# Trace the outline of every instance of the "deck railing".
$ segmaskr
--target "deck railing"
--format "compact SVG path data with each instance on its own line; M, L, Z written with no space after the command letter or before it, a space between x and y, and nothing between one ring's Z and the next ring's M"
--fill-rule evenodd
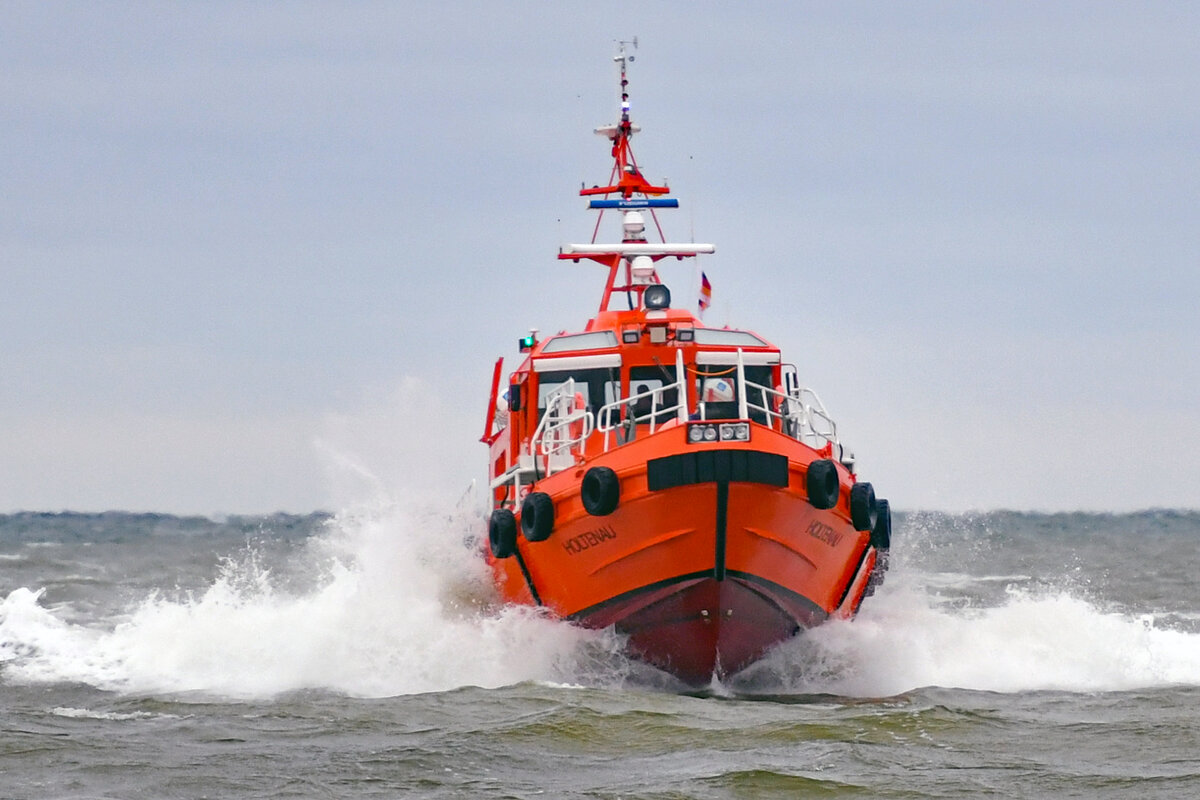
M619 445L632 438L638 424L649 424L648 432L652 434L663 425L677 420L681 422L688 419L686 375L684 367L682 350L676 350L676 378L675 382L618 399L603 406L597 416L596 430L604 433L603 448L606 453L610 448L610 434L616 431ZM666 401L674 391L674 402Z
M837 446L838 441L835 422L828 414L816 393L811 389L794 384L783 391L743 379L741 384L744 388L741 397L746 405L744 417L760 416L773 428L775 420L780 420L783 432L810 447L819 448L828 443Z
M531 438L532 445L545 460L545 474L548 475L574 465L576 454L582 455L584 444L595 428L595 417L593 413L577 401L575 379L569 379L546 397L546 410Z
M666 425L689 420L687 377L681 350L676 350L676 381L609 402L594 413L578 401L574 379L569 379L547 396L545 411L528 444L518 455L517 463L491 482L492 489L512 483L514 498L519 496L522 485L571 467L584 455L588 439L595 433L603 433L603 452L612 449L614 432L617 446L631 440L642 424L650 435ZM766 424L817 450L829 444L840 451L836 425L813 390L800 386L793 367L784 369L784 386L770 387L746 379L743 353L739 348L736 361L738 417ZM706 419L707 406L701 402L697 408L697 418Z

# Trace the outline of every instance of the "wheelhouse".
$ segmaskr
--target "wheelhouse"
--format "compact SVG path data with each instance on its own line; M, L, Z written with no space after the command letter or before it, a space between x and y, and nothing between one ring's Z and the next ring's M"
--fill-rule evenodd
M492 400L496 430L484 438L492 445L492 487L505 504L515 503L521 487L638 438L654 435L680 424L713 421L741 421L765 427L815 446L837 446L836 427L813 392L800 386L794 366L783 362L778 348L751 331L707 327L687 312L676 309L640 309L599 314L583 333L559 333L541 341L526 339L528 357L510 377L507 390L499 397L499 371Z

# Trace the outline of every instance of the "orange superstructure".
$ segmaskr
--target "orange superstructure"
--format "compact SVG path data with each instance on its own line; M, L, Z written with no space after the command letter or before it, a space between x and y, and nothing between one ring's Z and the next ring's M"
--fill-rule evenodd
M833 422L813 392L799 385L795 368L783 361L779 349L751 331L707 327L689 311L674 307L654 265L664 257L684 258L715 251L713 245L646 241L644 213L677 206L666 186L654 186L642 176L632 153L624 47L620 53L622 104L621 122L597 130L613 141L614 173L607 186L581 190L594 208L622 214L621 243L565 245L559 258L597 261L609 270L599 310L582 331L520 342L527 355L502 390L502 361L497 362L483 441L490 446L491 504L488 557L501 594L509 602L541 605L588 628L612 627L628 636L629 652L695 686L735 673L759 658L769 647L832 616L850 616L883 575L890 538L890 511L868 483L859 482ZM624 311L610 308L615 299L627 300Z

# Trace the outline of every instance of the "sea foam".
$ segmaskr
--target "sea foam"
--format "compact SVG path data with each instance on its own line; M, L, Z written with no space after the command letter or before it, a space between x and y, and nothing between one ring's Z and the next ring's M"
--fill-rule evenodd
M533 609L497 607L475 538L482 523L474 513L394 505L352 511L334 518L326 532L312 540L301 556L313 574L303 591L290 591L252 549L228 560L205 591L179 597L159 592L135 605L121 622L105 625L70 625L39 604L40 592L24 588L13 591L0 604L0 657L6 682L82 682L105 689L133 693L196 692L232 697L262 697L300 689L326 689L358 696L382 696L444 690L466 685L493 687L525 681L572 681L590 660L609 657L618 647L615 637L578 629Z
M1152 615L1106 611L1074 590L1030 590L1010 585L998 605L984 606L942 603L926 582L938 584L937 576L913 572L889 576L889 583L865 603L855 620L830 622L784 644L733 683L751 691L830 694L860 697L892 696L912 689L935 686L1002 692L1053 690L1081 692L1116 691L1172 685L1200 685L1200 635L1159 626Z
M296 690L323 689L355 696L374 697L447 690L466 685L495 687L528 681L567 686L672 686L619 654L621 638L611 633L584 631L535 609L499 606L480 553L481 516L469 508L383 498L338 514L287 563L272 563L252 546L230 555L208 585L190 594L161 589L131 606L118 618L71 623L62 611L44 607L40 590L19 587L0 602L0 675L5 682L79 682L122 693L195 693L237 698L268 697ZM1146 610L1114 610L1080 586L1042 581L1032 586L1028 575L1010 572L990 576L938 570L906 554L907 541L899 536L892 571L855 620L831 622L782 645L719 691L882 697L931 686L1002 692L1049 690L1096 692L1200 683L1200 635Z

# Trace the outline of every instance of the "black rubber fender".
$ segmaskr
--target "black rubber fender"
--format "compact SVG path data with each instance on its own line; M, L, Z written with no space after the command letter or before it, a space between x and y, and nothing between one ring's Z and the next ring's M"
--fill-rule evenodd
M513 513L510 509L497 509L492 512L489 522L489 544L493 556L498 559L508 558L516 553L517 522Z
M854 526L854 530L875 530L875 524L880 516L880 507L875 498L875 487L865 483L855 483L850 489L850 521Z
M521 516L521 529L525 539L531 542L542 542L549 538L554 524L554 505L549 495L543 492L534 492L528 494L522 503Z
M876 561L863 595L864 599L873 595L878 588L884 583L889 564L889 550L885 549L876 551Z
M851 487L850 496L850 504L851 520L855 530L873 532L878 519L878 506L873 487L869 482L858 482Z
M586 511L593 516L605 516L612 513L619 505L620 485L619 480L615 472L610 468L602 466L596 466L587 470L581 484L581 500Z
M818 509L829 509L834 507L837 503L840 491L839 480L836 464L831 459L818 459L809 464L806 477L806 490L810 504Z
M877 518L875 526L871 530L870 544L881 552L890 549L891 533L891 518L889 501L885 499L878 499L877 504Z
M891 530L891 518L889 501L880 498L877 502L877 521L871 532L870 543L876 550L876 562L863 597L868 597L874 594L877 588L883 584L889 565Z

